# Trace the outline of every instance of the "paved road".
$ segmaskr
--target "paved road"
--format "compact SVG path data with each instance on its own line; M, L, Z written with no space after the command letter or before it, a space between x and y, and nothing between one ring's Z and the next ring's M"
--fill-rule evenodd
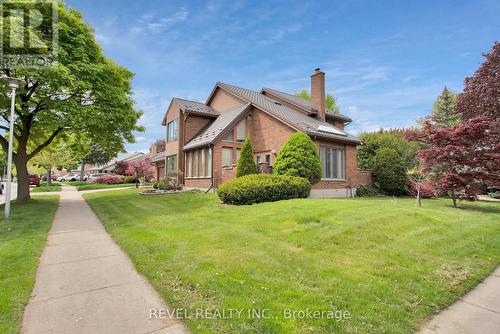
M12 183L11 186L11 200L13 200L16 198L17 194L17 183ZM0 205L5 203L5 195L6 189L4 189L3 194L0 195ZM5 185L3 186L6 187L6 182L1 182Z
M142 333L169 334L188 333L181 322L175 319L150 319L151 309L160 309L167 310L167 307L148 281L138 274L128 257L111 239L94 213L74 187L65 186L60 194L60 204L47 240L47 244L41 257L34 289L24 314L21 333L96 333Z
M417 334L484 334L496 334L500 333L500 266L496 271L469 293L460 300L436 316L420 330Z

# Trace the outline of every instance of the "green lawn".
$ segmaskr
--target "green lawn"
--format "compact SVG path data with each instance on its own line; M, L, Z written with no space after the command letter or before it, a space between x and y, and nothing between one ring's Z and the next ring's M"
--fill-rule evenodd
M90 184L84 183L86 184L79 184L75 185L78 191L89 190L103 189L114 188L131 187L135 187L135 184L129 184L131 183L125 184ZM70 185L74 185L71 182Z
M137 190L86 194L87 199L113 237L130 256L139 271L147 277L172 307L188 309L190 315L197 309L226 309L226 317L230 309L245 309L240 318L224 319L193 319L185 322L194 333L238 332L237 333L410 333L430 316L444 308L473 287L500 263L500 206L496 203L460 203L461 209L451 209L449 200L424 200L422 209L415 208L413 199L378 198L374 199L294 200L240 207L221 205L215 195L192 193L146 197L138 195ZM339 321L323 317L319 319L289 319L284 316L285 309L326 311L331 310L350 311L350 318ZM250 309L262 309L267 319L249 319L246 312Z
M58 196L35 196L33 200L23 204L12 203L11 219L7 221L0 219L0 333L18 333L24 308L28 301L33 287L41 253L44 246L49 229L58 204ZM1 218L3 216L3 204L0 211Z
M33 193L40 192L57 192L61 190L61 183L57 182L52 182L50 186L45 183L42 183L40 187L37 187L31 188L31 192Z

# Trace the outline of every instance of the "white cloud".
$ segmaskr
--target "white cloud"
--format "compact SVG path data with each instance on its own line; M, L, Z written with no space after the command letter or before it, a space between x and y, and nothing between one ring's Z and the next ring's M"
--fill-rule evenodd
M154 14L145 14L141 16L137 25L133 26L129 29L130 33L134 34L138 34L147 31L153 33L158 33L163 31L171 27L177 23L184 21L189 17L189 11L185 7L180 7L173 15L166 17L158 17Z
M284 27L282 27L270 32L264 32L266 38L264 38L259 41L258 40L258 45L264 46L276 43L284 39L287 35L295 33L301 30L302 26L299 24L292 24L292 25Z
M112 41L112 37L104 34L102 33L96 33L95 36L95 38L98 43L107 45L108 44Z

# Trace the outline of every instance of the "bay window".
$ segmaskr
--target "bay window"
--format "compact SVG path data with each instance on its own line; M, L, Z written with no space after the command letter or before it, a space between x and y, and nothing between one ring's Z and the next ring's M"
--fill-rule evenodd
M193 154L194 154L193 163L193 177L198 177L199 175L199 161L198 157L199 155L199 151L194 151Z
M341 180L345 179L345 150L341 148L322 146L320 148L320 157L322 165L323 172L322 179L339 179Z
M193 159L193 152L191 151L190 150L187 154L187 177L192 177L193 175L192 165Z
M213 149L209 148L207 150L207 155L206 160L207 158L206 166L207 164L207 169L206 176L211 177L212 173L212 150Z
M206 148L198 150L192 151L187 152L186 173L186 177L190 178L211 177L212 171L212 152L211 148Z

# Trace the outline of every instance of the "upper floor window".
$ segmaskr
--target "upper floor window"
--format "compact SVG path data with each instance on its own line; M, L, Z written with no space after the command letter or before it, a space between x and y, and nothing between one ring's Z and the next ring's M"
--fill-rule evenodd
M230 167L231 166L234 164L233 155L233 149L231 148L223 148L222 151L222 166Z
M340 148L321 146L320 149L320 157L322 165L323 172L322 179L345 179L345 150Z
M177 140L178 136L178 123L177 119L174 119L167 124L167 141L173 141Z
M237 125L236 130L236 140L239 141L245 141L247 133L246 124L246 120L244 119Z
M233 132L232 130L226 134L223 139L223 140L228 141L233 141L234 137L233 136Z

